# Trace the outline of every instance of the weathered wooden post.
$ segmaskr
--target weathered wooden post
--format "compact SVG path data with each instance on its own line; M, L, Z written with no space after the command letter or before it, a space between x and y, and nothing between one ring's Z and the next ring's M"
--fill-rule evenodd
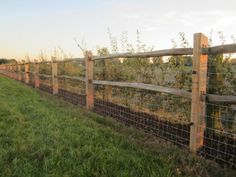
M8 66L9 65L5 64L5 75L8 75Z
M202 48L207 48L208 46L208 38L204 35L201 33L195 33L194 36L193 60L192 87L192 92L191 113L191 122L194 124L191 126L190 135L190 150L194 153L196 153L203 145L204 138L205 122L205 117L206 113L205 109L206 106L205 99L207 80L207 73L208 55L206 55L202 54Z
M37 60L35 60L34 63L34 82L35 88L39 88L39 64Z
M107 101L110 101L112 98L112 86L106 85L105 88L105 92ZM110 80L110 75L109 74L110 70L109 69L109 65L108 61L104 60L105 69L104 73L105 71L105 78L106 80Z
M16 66L15 68L16 64L14 62L13 67L13 77L15 80L16 76L16 71L15 73L16 69L15 71Z
M8 76L9 72L8 70L9 68L7 63L6 66L5 74Z
M7 70L6 65L7 64L4 64L3 67L3 74L6 74L6 68Z
M7 68L7 74L9 78L11 75L10 63L9 65L8 63Z
M10 77L12 78L13 73L12 70L12 64L9 65Z
M12 64L10 64L9 67L10 75L10 77L11 79L13 74L12 69Z
M15 64L12 64L12 74L13 72L12 76L15 80Z
M13 66L14 75L14 79L17 79L17 72L16 74L17 68L17 64L15 62Z
M14 79L17 79L17 63L15 63L14 66Z
M13 64L10 64L11 76L12 79L14 77Z
M6 64L6 74L8 77L9 73L9 66L10 65Z
M5 68L5 75L9 74L7 73L8 71L8 65L6 63Z
M52 85L53 95L59 94L58 93L58 76L57 78L58 72L58 68L57 64L56 59L55 57L52 57Z
M93 67L92 52L88 51L88 53L87 51L85 55L86 71L86 107L88 110L92 110L94 107L94 96L93 79Z
M25 62L25 83L28 84L29 82L29 63L27 62Z
M22 77L21 68L21 64L19 63L17 63L17 67L18 75L18 80L21 81Z

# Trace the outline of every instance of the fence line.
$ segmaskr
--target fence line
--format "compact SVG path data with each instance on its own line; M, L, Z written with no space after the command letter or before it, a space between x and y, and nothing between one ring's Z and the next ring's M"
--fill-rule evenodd
M87 52L84 58L69 58L62 61L56 61L54 57L51 61L18 63L14 64L8 64L0 65L0 72L10 77L28 84L32 84L36 88L41 88L50 92L54 95L61 95L74 103L85 105L87 109L96 111L96 112L114 117L124 122L129 125L137 124L137 127L147 130L177 144L188 146L191 152L197 153L203 148L208 146L207 142L214 141L220 144L220 140L215 140L214 137L206 137L211 127L207 126L208 117L206 113L207 107L211 104L223 103L232 105L236 103L236 96L209 94L207 92L208 68L208 56L213 55L227 53L236 53L236 44L232 44L212 47L208 47L208 38L199 32L194 35L194 44L193 48L180 48L154 51L143 53L131 53L115 54L103 56L93 56L91 52ZM102 60L124 58L144 58L168 56L181 56L184 55L193 55L192 84L192 91L190 92L185 90L155 85L151 84L97 80L94 79L94 62L98 60ZM112 92L112 87L126 88L130 88L149 91L164 94L176 96L182 98L187 98L191 103L191 120L185 124L183 120L181 124L170 123L143 113L136 112L121 106L116 105L109 101L113 97ZM81 66L85 69L85 77L76 77L58 73L58 65L67 63L69 62L85 62L85 66ZM62 81L67 79L85 84L85 91L84 96L72 93L63 89L59 86ZM230 133L234 138L226 141L232 141L232 144L226 144L226 148L232 148L232 150L223 152L228 157L219 157L225 164L228 158L232 161L227 164L236 167L236 133ZM95 87L104 87L107 94L107 101L98 100L95 96ZM40 64L46 64L51 67L51 74L44 74L40 73ZM51 78L51 86L41 83L42 78ZM30 64L33 64L34 71L30 71ZM34 83L30 83L31 75L33 76ZM120 115L114 114L118 111ZM159 95L161 100L163 95ZM24 71L21 70L23 65ZM234 106L230 107L234 110ZM217 131L214 128L214 133ZM174 135L178 133L181 135Z

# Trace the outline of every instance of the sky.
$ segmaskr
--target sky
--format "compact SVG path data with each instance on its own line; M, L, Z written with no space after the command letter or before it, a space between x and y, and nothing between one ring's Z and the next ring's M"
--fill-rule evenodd
M116 37L120 49L120 37L122 33L127 33L131 44L135 45L137 29L141 34L141 40L148 46L153 46L156 50L161 49L172 48L171 39L175 39L178 43L178 32L184 32L191 46L194 33L201 32L208 36L212 35L214 45L220 45L221 41L219 39L218 32L222 31L225 37L226 43L231 43L235 42L236 34L236 12L235 8L236 4L236 0L177 0L80 0L0 0L0 58L13 58L21 60L28 56L32 59L36 59L41 51L48 54L48 56L53 55L55 48L60 49L70 56L75 57L79 57L83 54L76 44L75 39L85 48L95 52L98 47L110 47L110 42L108 32L108 27L114 37Z

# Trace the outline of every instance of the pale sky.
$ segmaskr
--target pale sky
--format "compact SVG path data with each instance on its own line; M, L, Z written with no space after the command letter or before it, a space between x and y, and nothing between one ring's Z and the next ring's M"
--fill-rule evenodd
M156 47L154 49L164 49L172 47L171 38L178 39L178 32L185 32L191 46L193 33L201 32L209 36L213 29L213 42L216 46L220 44L217 35L217 31L223 31L226 38L226 43L233 43L231 36L236 36L236 0L199 0L195 1L187 0L0 0L0 57L23 59L28 54L32 60L37 57L41 50L51 55L55 47L60 47L68 54L77 57L81 56L81 52L74 41L76 37L80 42L85 41L87 49L95 51L97 46L104 47L110 47L109 37L106 31L109 27L113 35L117 37L119 43L121 32L127 32L130 40L135 44L136 30L138 29L142 36L142 40L145 44Z

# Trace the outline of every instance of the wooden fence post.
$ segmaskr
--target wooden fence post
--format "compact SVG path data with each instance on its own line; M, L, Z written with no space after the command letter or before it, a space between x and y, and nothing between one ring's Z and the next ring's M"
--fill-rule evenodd
M86 66L86 106L88 110L92 110L94 107L94 97L93 80L93 67L92 52L88 51L85 56L86 58L86 62L85 60Z
M192 92L191 113L191 122L194 124L191 126L190 135L190 151L194 153L198 153L197 152L203 145L204 138L205 122L205 110L206 108L205 99L207 80L207 72L208 56L202 54L202 48L204 48L208 47L208 38L204 35L201 33L195 33L194 36L193 60L192 87Z
M9 64L6 64L6 75L9 76Z
M8 67L9 69L8 64L6 64L6 71L5 73L8 77L9 72L8 74Z
M53 95L59 94L58 93L58 79L57 74L58 76L58 70L57 63L54 56L53 58L52 56L52 83Z
M13 80L14 78L14 73L15 75L14 70L14 64L11 65L12 75Z
M105 92L107 101L110 101L112 98L112 86L107 85L106 87L105 85ZM104 73L105 72L104 76L105 74L105 80L110 80L110 78L109 71L110 73L109 66L109 62L105 60L104 61L105 69Z
M37 60L35 60L34 63L34 82L35 88L39 88L39 64Z
M22 77L21 68L21 64L17 63L17 70L18 76L18 80L21 81L21 75Z
M14 76L13 64L10 65L11 73L11 78L15 77Z
M16 81L17 77L17 63L15 63L14 66L14 78Z
M9 67L10 74L10 78L12 78L12 64L10 64Z
M8 73L7 72L8 77L11 77L11 71L10 64L8 64L7 67L7 71Z
M16 64L13 64L13 78L16 79L16 72L15 71L17 70L15 69L16 67L15 68Z
M7 70L6 65L7 64L4 64L3 69L3 74L6 74L6 68Z
M29 63L25 63L25 83L28 84L29 82Z
M15 79L15 64L12 64L12 78Z
M8 75L8 65L6 63L6 67L4 68L6 68L5 73L5 75Z

